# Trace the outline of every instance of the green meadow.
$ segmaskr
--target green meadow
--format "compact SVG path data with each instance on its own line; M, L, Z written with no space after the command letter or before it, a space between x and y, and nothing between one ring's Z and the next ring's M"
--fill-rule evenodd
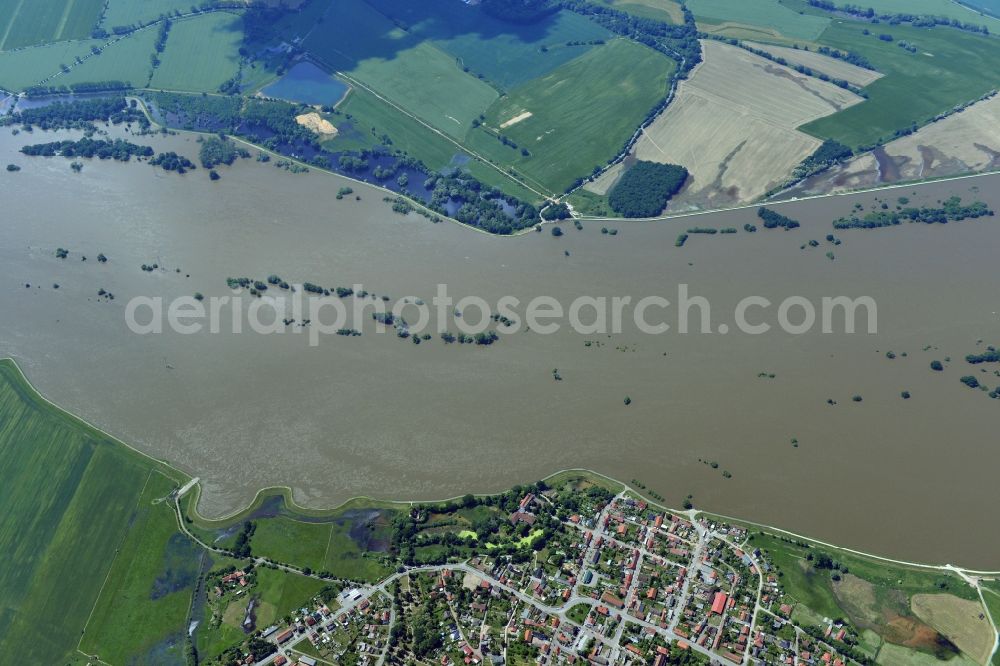
M757 25L779 33L787 38L809 41L817 39L831 21L827 17L808 13L800 13L788 7L778 0L757 0L750 2L743 0L689 0L687 4L699 22Z
M9 50L21 47L65 40L76 40L89 38L98 21L104 0L0 0L0 50Z
M605 4L639 17L679 24L683 23L683 14L680 3L676 0L600 0Z
M872 29L867 23L836 20L824 32L819 42L844 51L853 51L866 57L885 75L865 88L870 97L864 102L804 125L800 129L819 138L836 140L852 147L865 146L891 139L895 130L923 124L958 105L974 100L1000 86L1000 70L995 66L1000 60L1000 40L951 28L920 28L898 25ZM917 46L914 54L898 46L899 39ZM897 43L882 41L876 35L881 32L890 33ZM870 29L871 34L864 35L864 29Z
M958 20L964 23L986 26L993 34L1000 32L1000 19L983 15L951 0L865 0L861 5L866 8L871 8L880 13L898 13L940 16ZM974 1L967 4L975 4Z
M146 24L163 16L169 16L178 12L185 13L190 12L191 8L200 4L191 0L107 0L107 7L102 22L102 27L110 32L116 27L133 26Z
M160 501L176 484L160 474L153 474L140 498L131 527L115 558L113 566L85 630L79 649L88 654L96 654L109 663L124 664L138 657L163 650L177 656L183 656L183 640L188 612L198 575L202 549L178 530L176 515L169 502Z
M398 54L394 60L370 59L361 62L348 73L390 101L400 106L423 122L456 138L461 138L471 126L472 120L485 111L498 96L497 92L487 84L463 72L451 57L426 41Z
M392 570L381 561L378 553L366 551L351 535L352 519L341 510L322 522L307 522L288 515L255 519L256 530L251 540L251 546L253 554L317 572L328 571L335 576L355 580L374 581L388 574ZM387 538L389 525L383 520L376 522L371 529Z
M105 40L83 40L62 42L25 48L14 51L0 52L0 88L13 91L22 91L59 72L63 65L72 65L78 57L82 58L91 53L91 48L104 46ZM61 76L49 83L52 85L60 85ZM149 61L147 56L144 63L148 65ZM116 67L121 63L112 63Z
M71 85L75 83L111 81L123 81L137 88L145 87L149 80L152 69L150 58L154 50L154 45L158 32L151 28L130 35L106 47L99 55L91 56L65 74L59 76L53 83L60 85Z
M674 61L649 48L625 39L616 39L587 53L545 76L513 89L488 110L484 128L472 130L466 138L470 147L498 162L513 164L515 169L551 192L562 192L577 178L587 176L595 166L602 166L619 151L652 108L667 92L669 78L676 66ZM532 116L501 129L501 125L525 112ZM519 148L514 148L499 142L495 132L510 138ZM530 152L529 156L522 156L522 148Z
M590 42L611 39L611 33L583 16L564 10L527 25L503 22L460 2L441 2L413 3L406 0L368 0L369 4L380 13L390 18L396 26L403 25L410 36L429 41L455 59L458 64L502 89L509 88L546 74L595 47Z
M0 609L0 654L17 655L27 662L57 662L74 653L105 583L118 586L120 570L115 568L117 550L129 547L132 539L146 539L146 521L141 519L154 495L182 482L181 476L124 447L116 441L43 401L9 360L0 361L0 504L5 508L0 517Z
M174 22L170 30L165 49L160 58L161 64L156 69L149 85L154 89L202 92L216 92L221 85L238 73L240 65L239 49L243 38L242 18L238 13L216 12Z

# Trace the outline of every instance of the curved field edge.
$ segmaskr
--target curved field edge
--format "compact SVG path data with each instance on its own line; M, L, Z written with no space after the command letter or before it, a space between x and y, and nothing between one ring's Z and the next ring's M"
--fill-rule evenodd
M12 359L0 359L0 396L6 391L8 408L12 392L20 405L55 425L93 439L106 458L124 458L129 465L98 475L105 493L125 487L128 497L118 503L135 516L157 510L152 507L174 504L169 514L156 513L157 528L143 529L151 518L140 518L137 529L121 510L104 522L118 535L103 541L119 547L113 553L85 550L84 538L70 538L65 549L74 558L50 558L50 550L44 551L46 561L31 578L48 580L56 586L70 568L85 580L77 581L89 591L61 612L65 628L56 647L70 653L101 648L102 657L110 651L123 655L162 649L187 607L185 596L191 591L190 580L166 593L181 593L165 606L146 590L163 557L176 556L175 540L184 541L188 556L198 548L184 534L208 550L225 555L225 548L206 544L197 532L248 524L250 519L281 537L286 529L306 540L278 560L270 559L290 573L310 574L310 564L328 565L335 573L322 572L318 576L375 582L390 574L396 559L390 554L370 556L367 546L357 546L346 524L360 513L373 512L362 519L367 527L373 514L380 519L383 538L392 530L386 518L416 503L355 498L332 509L313 509L296 505L288 487L261 490L250 507L221 520L208 520L197 513L198 481L136 450L56 406L34 389ZM995 595L993 579L978 590L971 585L975 577L1000 578L1000 572L972 572L948 565L925 565L882 558L803 537L782 530L694 509L679 511L662 506L626 484L591 470L570 468L543 478L547 486L581 491L596 485L621 497L637 499L676 515L746 527L749 533L739 548L761 548L785 575L783 588L803 607L836 616L849 616L836 588L816 577L788 576L797 568L783 565L784 559L804 560L803 552L829 555L850 567L852 575L910 596L922 592L945 593L987 605L985 611L994 615L997 608L981 595ZM40 596L42 608L27 604L19 625L38 625L37 617L48 617L58 595ZM94 531L78 509L63 512L56 522L72 536L81 529ZM124 609L143 620L144 632L125 635L118 629ZM254 541L254 557L265 561L278 555L266 543ZM26 464L21 469L37 470L54 479L60 470L52 466ZM254 512L278 499L275 513L252 517ZM419 503L432 509L452 500ZM308 562L304 557L317 548L324 551ZM307 542L319 532L323 538L319 543ZM78 646L69 644L83 633ZM118 558L119 551L135 557ZM94 566L81 567L84 558Z
M285 510L305 518L334 519L345 511L353 509L379 509L402 510L417 505L432 507L461 499L463 495L429 501L385 500L359 496L329 508L311 508L300 505L294 500L292 490L286 486L275 486L260 489L251 503L242 509L218 518L206 518L196 509L202 486L196 477L192 477L163 461L157 460L63 409L46 398L31 384L13 358L0 358L0 378L57 418L66 419L98 437L122 446L131 458L145 463L174 481L179 489L186 486L191 490L178 499L184 514L196 526L203 529L225 528L244 521L268 501L280 496ZM836 545L771 526L698 509L679 510L649 498L641 491L613 478L586 468L567 468L539 479L550 486L570 482L598 485L616 493L629 493L662 510L691 518L703 517L807 542L815 547L835 551L845 556L869 560L876 566L888 565L921 571L944 571L956 574L969 574L1000 578L1000 570L975 570L949 564L938 565L901 561ZM497 496L504 493L470 493L477 497Z

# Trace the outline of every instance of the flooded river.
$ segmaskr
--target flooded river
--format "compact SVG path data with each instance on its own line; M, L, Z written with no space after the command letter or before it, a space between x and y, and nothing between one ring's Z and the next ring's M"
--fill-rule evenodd
M697 506L893 557L1000 568L1000 533L991 527L1000 496L999 402L958 382L970 373L992 388L1000 383L990 366L967 366L964 356L1000 342L995 248L1000 247L1000 219L837 233L841 246L824 242L833 219L880 198L928 205L953 194L1000 208L1000 175L781 205L780 211L803 222L800 230L743 232L744 223L759 223L752 209L649 223L588 223L557 238L547 231L507 239L391 211L378 190L354 184L361 199L333 197L346 180L322 173L295 174L245 159L211 183L203 169L182 176L145 165L87 161L78 175L64 158L28 158L16 153L20 145L54 138L2 130L0 164L19 163L20 173L0 172L0 356L13 356L45 396L147 452L203 479L202 513L215 517L242 507L264 486L288 485L303 506L326 507L360 494L390 499L426 499L502 489L568 467L588 467L626 481L637 478L677 507L690 492ZM735 303L756 294L777 303L790 296L872 296L878 304L878 334L642 334L629 327L615 335L516 333L487 348L432 340L418 346L390 335L328 336L312 348L306 335L196 334L135 335L124 324L125 303L134 296L226 296L228 276L270 276L329 285L361 284L374 293L430 299L441 282L455 298L550 295L567 304L577 296L662 296L675 301L678 283L711 301L713 321L729 321ZM739 227L734 235L692 235L683 248L674 247L677 234L692 226ZM155 138L157 148L197 155L193 136ZM929 369L931 360L948 358L943 373ZM112 292L116 300L98 299L99 288ZM54 255L59 246L71 251L64 261Z

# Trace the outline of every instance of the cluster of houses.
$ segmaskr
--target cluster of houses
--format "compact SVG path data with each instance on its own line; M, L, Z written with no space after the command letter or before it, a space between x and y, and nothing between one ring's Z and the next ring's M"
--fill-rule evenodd
M825 637L811 636L793 625L794 600L789 600L765 555L749 546L745 529L704 519L693 522L686 517L656 510L637 497L581 495L567 512L549 493L527 493L506 517L510 525L546 530L546 543L526 558L483 547L468 561L436 567L415 567L394 583L402 597L392 600L389 587L345 590L332 609L323 603L299 612L290 626L269 628L263 634L279 651L270 661L278 666L314 666L300 648L306 643L325 662L361 664L394 663L390 655L406 654L413 646L389 637L394 613L421 613L425 603L434 608L441 638L432 652L417 660L447 666L495 666L511 663L668 666L683 651L693 662L801 666L855 666L841 647L857 641L848 627L828 621ZM220 584L232 590L247 585L247 575L237 571L224 576Z

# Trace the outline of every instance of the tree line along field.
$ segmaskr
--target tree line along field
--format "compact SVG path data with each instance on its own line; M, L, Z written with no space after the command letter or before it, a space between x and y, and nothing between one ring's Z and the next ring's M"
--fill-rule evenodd
M46 86L70 86L74 84L120 81L137 88L153 87L158 89L194 92L217 92L221 85L239 73L241 62L239 50L244 38L242 19L240 13L219 11L172 21L164 50L158 55L159 65L154 69L151 62L159 29L157 24L117 37L56 42L9 51L0 51L0 87L9 90L20 91L42 83Z
M107 81L121 81L137 88L147 87L153 70L150 59L157 36L157 30L150 28L131 34L104 47L99 55L90 55L81 64L73 66L70 71L59 75L52 83L59 85L69 86L74 84Z
M690 0L687 4L702 28L702 23L713 24L758 26L790 39L809 42L817 39L823 32L831 20L828 17L813 13L801 13L787 6L779 0L756 0L750 3L743 0Z
M975 34L951 28L917 28L902 25L888 26L884 30L897 41L902 40L917 46L914 54L893 43L880 40L874 33L865 36L866 23L837 20L825 30L820 41L828 46L861 54L886 75L864 88L869 96L864 103L801 126L803 131L823 139L832 139L852 147L869 146L891 140L895 131L922 124L958 105L976 100L1000 85L1000 72L995 65L1000 59L1000 39Z
M21 91L60 71L61 64L69 65L75 62L76 57L82 58L91 53L91 47L102 47L105 40L84 40L80 41L67 41L30 47L11 51L0 51L0 88L11 91ZM148 66L148 55L143 58Z
M103 7L103 0L0 0L0 51L57 41L88 38L97 22Z
M950 0L866 0L862 3L855 3L867 8L872 8L876 13L905 14L915 14L941 16L958 20L964 23L986 26L992 34L1000 33L1000 20L990 16L986 16L965 6L961 3Z
M551 192L560 192L616 154L659 100L666 95L670 77L676 66L674 61L647 47L625 39L614 39L545 76L513 89L486 112L482 127L470 130L466 141L474 149L502 163L508 163ZM518 148L502 143L497 135L508 137ZM522 119L501 128L518 117Z
M712 40L703 40L704 59L687 80L680 83L675 100L644 132L634 149L635 156L641 160L683 165L691 172L690 183L671 206L712 208L752 201L786 178L793 168L820 146L819 140L795 129L802 123L862 102L861 98L851 92L776 64L740 48Z
M160 57L161 63L155 70L149 86L156 89L216 92L219 86L239 72L241 58L239 51L243 38L242 18L238 13L215 12L195 17L175 21L170 29L165 48Z
M664 96L676 63L663 55L637 43L615 37L583 16L563 10L527 26L502 22L460 2L417 5L396 0L352 0L331 8L302 43L309 53L330 70L343 72L365 96L349 96L341 110L360 106L367 95L418 122L386 128L395 148L415 144L424 150L410 153L437 169L465 151L493 163L497 168L475 161L468 164L490 184L521 195L526 191L501 172L509 168L533 190L530 200L560 192L615 155L657 101ZM442 133L456 143L428 137L415 139L410 130L426 134ZM530 117L500 129L508 118L530 109ZM377 125L362 113L354 125Z
M199 0L107 0L106 7L102 16L100 26L110 33L117 27L134 26L148 23L162 16L169 16L178 12L185 13L190 12L191 8L204 4Z
M676 0L600 0L604 4L640 17L680 24L684 23L684 18L680 3Z

